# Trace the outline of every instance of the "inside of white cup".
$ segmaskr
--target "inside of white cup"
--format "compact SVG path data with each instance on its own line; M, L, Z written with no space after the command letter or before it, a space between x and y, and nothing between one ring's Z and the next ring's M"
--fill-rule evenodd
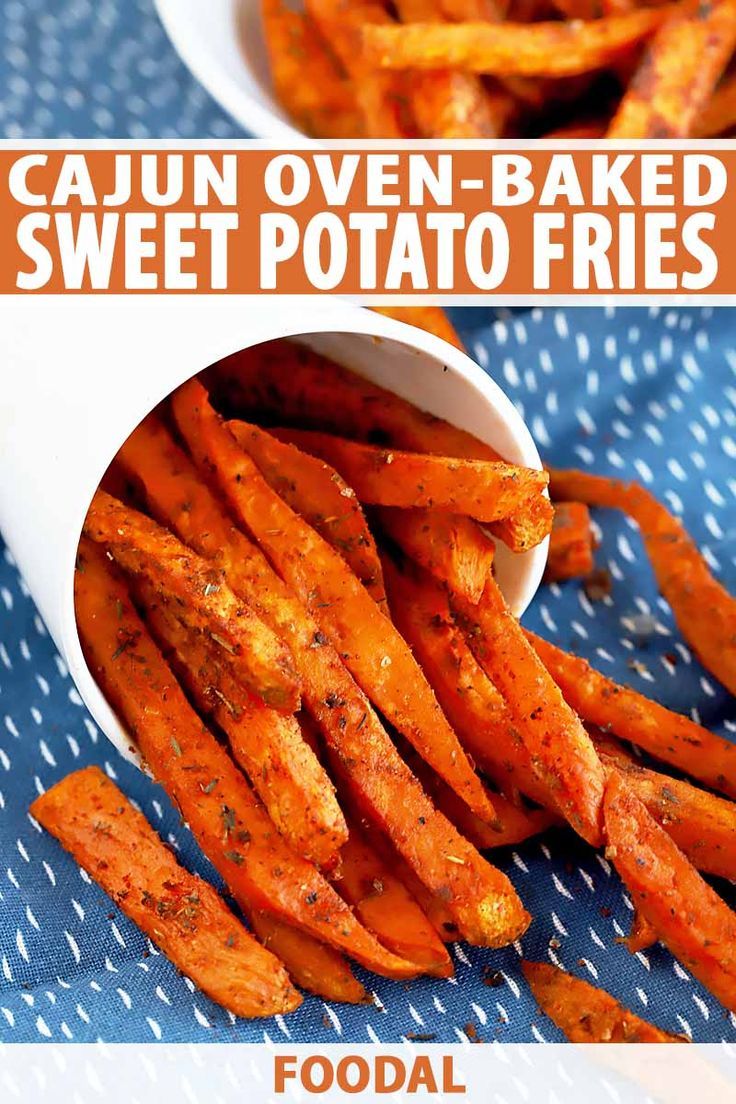
M261 4L250 0L235 0L235 17L238 43L244 62L262 93L268 99L273 112L286 122L290 120L276 98L267 54ZM302 4L294 4L296 8Z

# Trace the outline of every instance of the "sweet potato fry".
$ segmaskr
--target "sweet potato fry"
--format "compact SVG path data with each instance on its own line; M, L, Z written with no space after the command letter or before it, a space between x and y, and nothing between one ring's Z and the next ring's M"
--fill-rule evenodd
M695 11L676 11L658 30L648 45L607 133L611 139L642 138L685 138L691 135L699 115L705 108L736 47L736 0L713 0L698 5Z
M177 391L171 401L179 429L198 464L215 476L235 515L256 536L262 548L328 636L362 689L390 720L480 816L492 818L494 810L406 644L338 554L270 488L250 455L239 446L248 446L247 435L237 442L209 405L203 386L192 380Z
M588 507L584 504L573 502L555 503L548 558L544 578L547 583L585 577L590 574L594 567L593 552L593 538Z
M342 791L346 789L361 820L384 833L426 891L418 900L425 911L425 900L431 898L442 903L441 915L450 917L454 938L462 938L477 945L495 947L505 945L524 932L530 921L506 876L485 861L475 848L433 804L395 750L379 746L379 732L386 739L372 711L357 719L352 709L343 709L340 719L348 717L354 728L353 754L361 757L345 759L345 750L333 745L331 761ZM436 909L427 914L434 924Z
M381 566L374 540L354 490L329 463L252 424L238 421L229 424L230 431L253 458L267 482L294 510L308 521L342 556L379 606L386 602Z
M298 856L279 835L239 769L194 712L128 598L124 584L114 574L101 548L85 540L81 545L75 584L77 618L90 669L135 739L153 775L175 801L204 852L245 908L264 909L349 955L368 968L391 977L414 977L419 969L389 953L355 919L352 913L312 864Z
M443 582L451 580L461 594L474 604L479 600L492 569L495 548L493 543L473 520L463 515L453 514L438 510L402 509L383 508L378 514L381 526L385 532L405 554Z
M351 79L363 116L365 133L368 137L381 139L416 137L416 125L410 108L410 87L405 75L382 73L365 63L355 41L358 28L366 24L391 22L391 16L380 0L306 0L306 9L337 55Z
M447 314L441 307L408 305L408 306L374 307L376 312L426 331L465 351L462 340L452 324Z
M353 822L350 826L349 835L341 849L338 868L331 878L336 890L353 909L363 925L374 933L383 945L401 956L411 948L412 959L429 974L445 977L452 974L452 965L441 943L437 942L435 929L427 920L416 901L371 844L362 830ZM314 719L304 711L299 718L305 742L316 756L322 757L324 751Z
M363 25L360 38L363 61L370 66L385 70L413 70L451 68L469 72L509 75L560 77L584 73L611 64L622 51L652 34L681 4L670 4L659 9L641 8L625 15L608 17L588 22L548 22L529 25L466 23L452 25L420 23L407 26Z
M497 817L492 824L481 821L457 796L410 748L404 758L439 810L454 824L456 828L480 850L490 849L518 844L542 832L559 821L554 814L542 809L529 809L494 792L492 798Z
M318 627L283 581L274 571L261 551L233 523L221 501L217 499L191 460L178 445L158 417L150 415L137 428L121 448L115 461L140 488L149 509L161 523L172 528L182 540L207 559L220 565L231 589L268 621L278 634L289 640L297 665L302 665L314 649ZM294 486L290 491L305 510L309 508L309 492L313 484L308 480L301 485L302 496ZM279 469L274 465L264 465L276 482ZM277 450L283 448L275 438L269 438ZM296 477L301 474L295 466L290 473ZM373 590L379 597L384 591Z
M384 835L376 830L362 817L353 817L349 837L341 851L339 868L332 880L337 890L354 909L362 923L377 936L382 943L397 954L403 953L398 948L411 948L412 960L423 965L427 973L445 977L453 975L453 967L441 943L437 942L435 926L427 918L403 880L394 871L396 856ZM334 761L336 757L325 748L313 719L308 713L302 712L299 718L305 740L319 757L325 754ZM353 811L354 804L349 788L343 786L342 799L347 811ZM340 778L340 765L335 761L336 775ZM458 804L467 809L461 799L457 798ZM418 763L424 762L412 751Z
M489 96L480 78L473 74L462 73L451 69L441 69L426 73L415 73L412 77L412 104L421 136L428 138L460 139L495 138L503 136L507 124L515 109L513 98L508 94L502 99L499 95ZM422 22L442 22L445 17L441 0L397 0L396 7L401 21L405 23Z
M536 1000L542 1010L566 1036L572 1043L682 1043L686 1041L683 1037L670 1034L632 1013L607 992L548 963L522 961L522 970Z
M507 545L514 552L522 553L540 544L550 533L553 522L554 511L551 501L545 496L538 496L530 505L528 509L521 511L510 517L490 523L488 527L493 536Z
M447 891L438 883L433 883L433 888L426 883L430 880L419 874L411 858L405 859L386 832L380 830L375 819L361 814L362 802L356 788L343 771L343 782L341 786L341 798L349 810L353 812L366 831L370 831L371 839L374 848L395 876L409 892L443 943L453 942L464 937L462 930L455 918L456 910L448 906ZM336 757L332 755L331 760L339 781L340 771ZM399 757L398 762L406 769L404 761ZM415 776L409 774L416 784Z
M309 15L292 7L284 0L261 0L262 19L271 75L277 99L296 125L308 135L317 138L345 139L362 137L364 132L363 119L357 103L353 87Z
M547 787L550 797L545 803L559 809L581 836L596 846L601 840L601 803L604 786L604 770L589 736L578 717L565 701L560 691L526 639L520 626L509 610L494 579L489 578L481 602L474 606L455 592L451 596L452 604L460 618L472 651L507 703L513 722L520 733L538 778Z
M569 703L584 720L609 730L639 746L657 758L691 775L705 784L736 798L736 745L716 735L684 716L673 712L640 694L607 678L590 666L586 660L565 652L534 634L527 633L527 637Z
M413 74L412 80L412 106L421 137L451 140L501 138L516 112L516 106L512 97L499 91L492 95L487 92L477 74L448 69L440 69Z
M327 1000L355 1004L370 1003L370 999L365 989L353 974L344 958L336 951L298 929L291 926L263 911L251 910L247 915L252 929L259 941L283 962L289 975L296 985Z
M160 434L147 437L136 467L126 446L126 464L145 489L149 507L204 555L222 558L230 585L253 602L290 643L304 682L305 701L336 761L348 764L362 811L380 826L417 875L428 884L428 894L442 894L452 902L455 938L461 928L476 942L500 942L525 925L525 916L508 882L461 839L449 823L437 813L397 753L374 711L317 625L256 547L232 525L186 455L165 435L162 447ZM463 864L452 861L462 856Z
M607 729L602 729L586 721L586 727L600 755L605 755L611 762L627 767L640 761L636 752L620 739ZM532 634L527 633L531 643L535 642Z
M702 872L736 881L736 804L697 788L686 782L660 774L634 762L624 763L619 759L614 762L605 752L600 751L603 762L621 774L628 786L696 868Z
M361 814L362 801L354 786L347 780L345 771L341 769L339 759L334 750L326 746L320 738L319 730L314 720L305 710L298 715L304 738L320 758L326 753L340 787L340 799L345 809L370 837L372 850L377 853L384 864L409 892L443 943L459 937L459 930L451 912L438 894L429 889L415 872L410 863L404 859L386 832L376 828L371 818ZM397 762L404 768L409 760L397 757ZM458 797L458 803L464 808L468 808ZM411 774L414 784L418 776ZM416 754L412 752L418 762L422 762ZM449 793L455 792L446 787Z
M442 707L469 754L482 771L490 777L502 792L514 796L519 790L541 804L550 804L549 789L538 780L520 734L501 695L478 664L459 629L453 622L447 592L425 574L405 568L401 571L386 557L384 567L391 613L395 624L410 645L435 691Z
M628 889L635 907L649 923L669 950L730 1010L736 1010L736 915L704 880L663 829L655 821L621 775L615 772L609 776L604 797L604 822L608 855Z
M553 18L557 11L549 4L545 5L544 0L517 0L516 4L503 0L438 0L446 19L456 23L489 22L493 23L514 22L528 23L536 20ZM538 109L545 107L544 81L532 78L509 76L492 83L494 96L497 88L502 104L509 98L519 104ZM427 22L432 20L415 19L411 22Z
M353 908L361 923L378 937L381 943L396 954L420 965L427 974L442 977L452 976L453 970L452 963L434 929L411 894L374 849L358 827L352 822L348 839L342 848L340 873L333 883L340 894Z
M472 460L402 451L357 442L311 430L285 429L273 431L276 436L323 460L335 468L364 503L390 507L439 509L467 515L485 523L525 513L547 485L548 478L545 472L496 461Z
M618 770L651 814L700 871L736 881L736 853L732 844L736 834L736 804L686 782L649 769L620 741L606 732L596 729L591 734L599 756L608 770Z
M561 823L561 819L545 809L525 808L494 792L493 800L497 818L491 826L477 818L436 775L433 785L427 787L437 806L468 840L480 850L488 850L505 846L514 846L540 834L550 827Z
M120 448L110 470L122 473L144 508L162 525L173 530L182 542L191 547L206 559L221 565L226 574L232 561L259 564L266 565L262 555L235 526L221 501L216 498L187 455L178 444L158 413L154 411L143 420Z
M593 506L621 509L637 522L660 589L669 604L682 635L692 647L705 667L721 681L732 693L736 694L736 600L713 576L697 547L680 522L641 485L576 471L553 471L551 475L551 490L555 498L573 498Z
M293 1010L302 1002L278 959L254 940L210 885L184 869L142 815L98 767L88 767L66 777L34 801L29 812L49 831L137 926L159 946L176 967L192 979L212 999L236 1015L246 1017L268 1016Z
M207 374L216 391L239 417L250 411L258 411L283 424L304 426L340 434L353 439L393 446L407 450L470 459L498 459L497 453L475 437L367 380L359 375L295 342L273 341L235 354L212 367Z
M90 506L84 524L85 534L96 542L104 545L124 570L145 578L161 598L173 601L176 614L192 631L217 645L236 676L267 704L291 713L300 706L298 683L291 656L285 645L251 608L237 599L225 582L221 569L205 562L178 541L171 533L102 491L97 491Z
M433 893L417 875L410 864L394 849L390 847L386 848L385 858L390 864L392 870L416 901L443 943L455 942L462 937L451 912L438 893Z
M347 828L329 778L304 740L297 719L269 709L237 683L227 671L219 668L207 648L189 634L148 588L139 588L137 594L141 599L150 628L201 713L211 716L226 735L234 758L245 771L278 830L297 852L323 868L333 866L347 837Z
M658 939L656 931L640 912L635 911L629 934L623 941L628 951L632 954L645 950L657 943Z

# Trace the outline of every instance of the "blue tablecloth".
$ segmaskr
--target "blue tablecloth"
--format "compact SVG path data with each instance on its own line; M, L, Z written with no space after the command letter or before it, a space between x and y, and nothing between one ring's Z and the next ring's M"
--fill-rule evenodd
M180 849L184 864L212 876L163 793L117 755L86 713L7 553L0 569L0 1039L11 1040L261 1040L266 1033L274 1041L395 1041L408 1032L447 1042L475 1036L488 1041L556 1040L560 1034L538 1011L520 976L518 952L454 948L457 976L449 981L422 980L407 986L367 977L380 1002L370 1008L330 1007L312 997L289 1018L261 1023L235 1022L185 981L57 845L31 822L26 809L36 793L79 765L99 762L140 805L164 838ZM497 318L481 309L456 313L470 349L520 406L546 457L560 466L572 464L641 479L682 515L724 582L736 588L736 314L731 310L540 310ZM617 941L629 928L631 912L620 882L601 856L562 830L495 857L512 879L535 920L522 942L525 956L553 960L613 991L626 1005L672 1031L686 1031L699 1041L734 1040L736 1017L730 1015L660 947L634 957ZM603 542L596 559L613 574L612 601L590 603L577 583L542 589L527 617L530 626L589 657L602 670L733 738L736 728L734 701L693 661L652 581L636 532L620 515L600 515Z
M247 133L220 109L189 73L173 50L154 10L152 0L3 0L0 8L0 136L13 139L26 137L215 138L248 137Z

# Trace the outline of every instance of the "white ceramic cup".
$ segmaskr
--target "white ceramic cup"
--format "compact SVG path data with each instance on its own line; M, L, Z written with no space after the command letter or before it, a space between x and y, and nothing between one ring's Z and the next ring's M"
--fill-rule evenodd
M121 444L151 409L185 380L230 353L274 338L293 337L486 441L512 462L540 469L540 458L524 422L506 395L468 356L434 336L337 299L285 300L209 296L45 297L6 298L0 343L4 383L0 414L0 528L84 700L99 725L124 757L136 759L127 735L90 674L81 649L74 612L73 587L75 558L84 516L98 483ZM546 542L526 554L513 555L499 545L496 566L498 581L512 609L521 616L539 585L547 554Z

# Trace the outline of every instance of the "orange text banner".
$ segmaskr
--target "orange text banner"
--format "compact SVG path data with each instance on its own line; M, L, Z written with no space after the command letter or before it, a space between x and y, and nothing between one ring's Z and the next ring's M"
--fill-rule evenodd
M481 149L412 145L397 150L366 147L284 150L254 146L235 149L0 149L0 293L138 293L341 294L370 301L375 297L430 296L449 302L476 296L736 296L736 149L733 142L676 149L665 144L629 150L602 144L573 149L494 144Z

